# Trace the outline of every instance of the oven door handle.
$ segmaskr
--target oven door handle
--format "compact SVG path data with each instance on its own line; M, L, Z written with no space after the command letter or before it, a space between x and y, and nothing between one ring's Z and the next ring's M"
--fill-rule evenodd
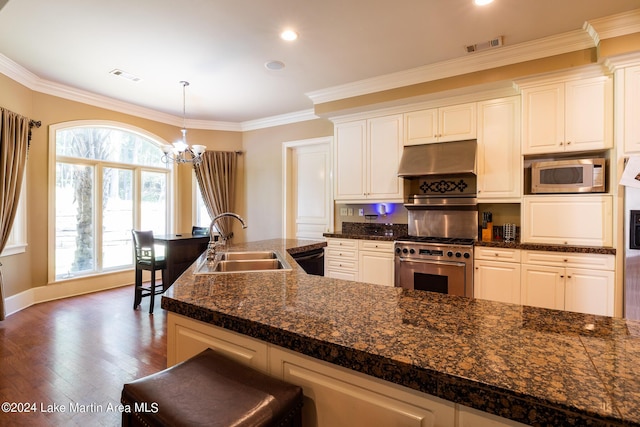
M427 260L421 260L409 258L401 257L397 257L397 260L401 262L409 262L427 264L450 265L464 266L467 265L463 262L455 261L456 260L449 261Z

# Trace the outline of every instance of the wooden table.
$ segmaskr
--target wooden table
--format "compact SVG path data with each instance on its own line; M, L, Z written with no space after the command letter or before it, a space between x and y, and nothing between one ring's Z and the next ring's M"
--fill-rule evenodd
M170 287L175 281L207 248L209 241L209 235L193 235L190 233L180 233L182 234L154 235L154 242L159 245L163 245L165 249L165 257L167 264L167 272L166 270L167 283L163 284L164 291Z

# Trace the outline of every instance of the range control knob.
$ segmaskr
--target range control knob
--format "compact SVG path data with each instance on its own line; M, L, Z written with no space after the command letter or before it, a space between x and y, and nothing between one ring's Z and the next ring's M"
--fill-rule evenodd
M470 258L470 254L467 252L465 252L463 256L467 259Z
M401 253L401 249L400 248L396 248L395 251L398 255L399 254Z
M456 258L459 258L463 255L459 252L456 252L455 255Z
M415 254L415 251L412 247L409 252L411 253L409 254Z
M406 254L408 253L408 249L407 248L403 248L402 251L405 255Z
M453 252L452 251L448 251L447 254L448 257L452 257L453 256Z

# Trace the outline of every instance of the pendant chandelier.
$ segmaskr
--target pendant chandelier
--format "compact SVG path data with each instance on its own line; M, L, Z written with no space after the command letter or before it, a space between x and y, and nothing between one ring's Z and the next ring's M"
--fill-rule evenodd
M163 146L164 155L161 158L164 163L168 163L172 162L180 164L181 163L190 163L197 164L202 161L201 156L207 148L203 145L194 145L190 147L187 143L186 114L186 87L189 86L189 82L185 81L181 81L180 83L183 87L183 126L181 130L182 134L182 139L175 142L171 145Z

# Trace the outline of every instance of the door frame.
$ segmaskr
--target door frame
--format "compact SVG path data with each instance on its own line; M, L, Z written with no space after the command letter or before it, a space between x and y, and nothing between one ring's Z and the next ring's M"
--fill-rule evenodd
M334 190L333 173L333 136L321 137L283 142L282 147L283 163L283 203L282 210L283 214L282 231L282 238L287 239L296 239L295 231L292 236L289 230L289 223L295 220L292 201L295 199L292 194L293 184L295 178L292 173L292 152L297 148L306 146L327 144L329 150L331 169L329 178L330 182L330 196L331 208L329 213L330 217L329 232L333 232L334 226L334 217L333 194Z

